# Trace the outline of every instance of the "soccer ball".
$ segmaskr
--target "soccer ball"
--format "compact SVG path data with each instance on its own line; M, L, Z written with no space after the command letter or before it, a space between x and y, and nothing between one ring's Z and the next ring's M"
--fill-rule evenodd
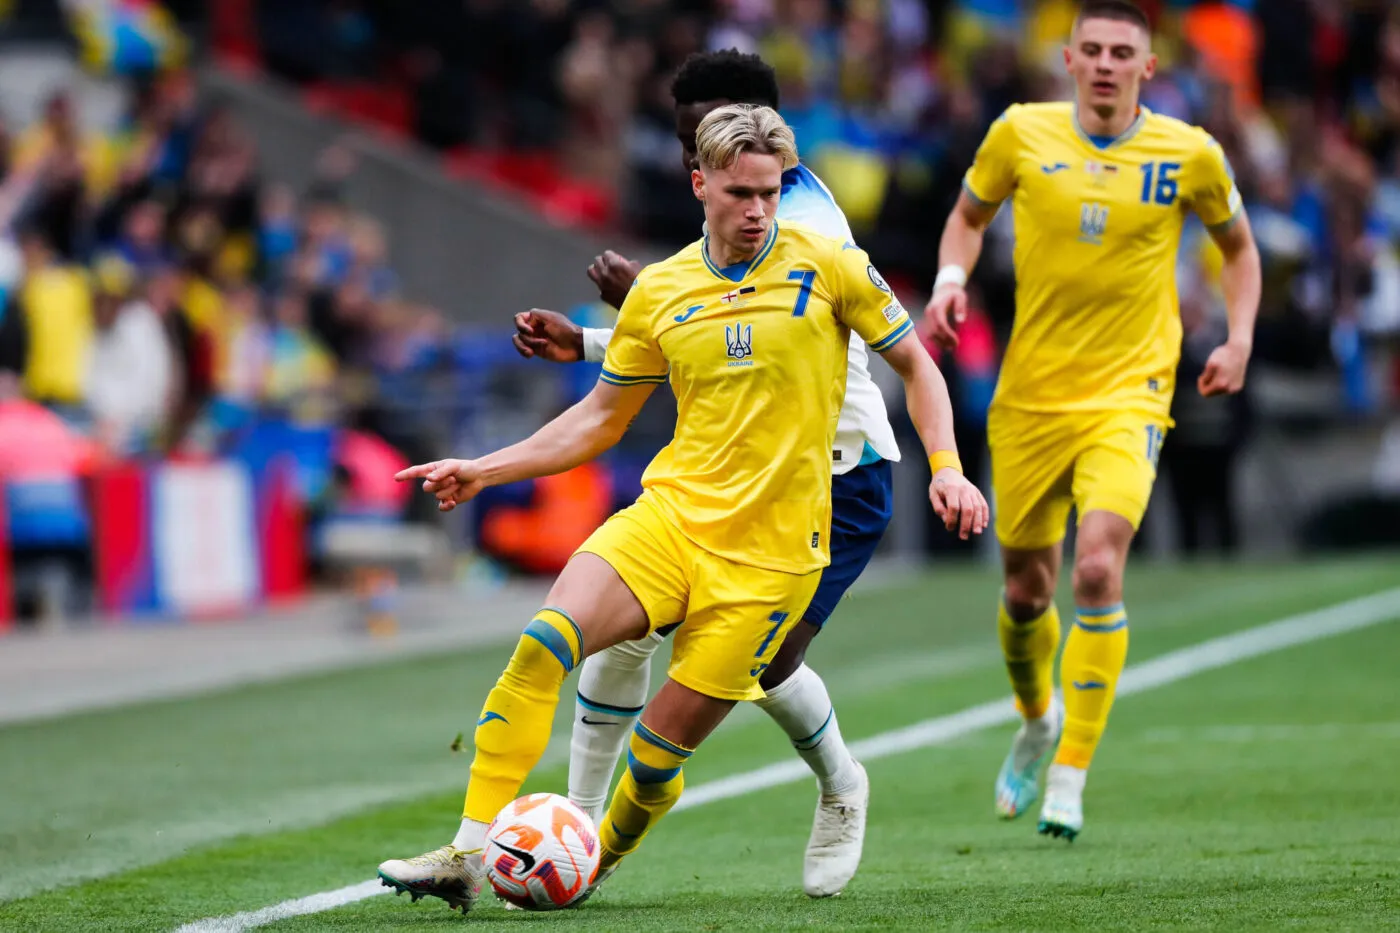
M550 793L538 793L521 797L505 807L487 829L483 856L489 881L497 896L521 908L532 910L554 910L566 907L582 896L597 876L601 854L596 830L589 816L566 798Z

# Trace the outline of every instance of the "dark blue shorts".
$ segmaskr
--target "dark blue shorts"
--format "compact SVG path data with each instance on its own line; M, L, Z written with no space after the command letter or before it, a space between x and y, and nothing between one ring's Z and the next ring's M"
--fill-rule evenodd
M845 593L861 574L873 556L891 519L893 500L891 461L881 459L832 478L832 519L830 535L830 565L823 570L821 581L802 619L820 628L824 625ZM681 623L675 623L658 629L659 635L669 635Z
M891 519L893 502L892 469L890 461L881 459L832 478L832 521L830 537L831 564L824 570L819 586L802 619L819 627L824 625L845 593L861 574L873 556Z

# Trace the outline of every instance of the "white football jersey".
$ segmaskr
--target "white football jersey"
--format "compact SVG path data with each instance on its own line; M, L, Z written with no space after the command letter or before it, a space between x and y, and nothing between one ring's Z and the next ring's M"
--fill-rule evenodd
M881 392L870 375L868 345L856 334L851 332L848 350L848 372L845 398L839 416L832 455L832 472L839 475L854 469L866 455L867 446L880 458L898 462L900 454ZM800 164L782 174L783 183L777 216L779 220L794 221L832 238L854 242L847 219L822 181L804 165ZM587 362L601 362L604 358L611 330L584 328L584 349Z

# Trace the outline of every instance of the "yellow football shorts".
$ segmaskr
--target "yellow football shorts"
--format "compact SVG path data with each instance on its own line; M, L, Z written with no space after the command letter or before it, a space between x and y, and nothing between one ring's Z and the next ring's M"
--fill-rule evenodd
M1003 547L1014 549L1040 549L1062 541L1072 504L1081 520L1090 511L1101 510L1120 515L1138 529L1146 510L1156 476L1157 458L1171 421L1165 416L1138 411L1040 413L993 407L988 424L996 534Z
M729 700L755 700L764 697L758 681L792 626L801 618L819 583L821 571L801 575L749 566L714 555L689 540L642 495L636 503L612 516L581 545L578 551L595 554L609 563L640 601L650 621L651 631L676 623L669 674L673 680L704 695Z

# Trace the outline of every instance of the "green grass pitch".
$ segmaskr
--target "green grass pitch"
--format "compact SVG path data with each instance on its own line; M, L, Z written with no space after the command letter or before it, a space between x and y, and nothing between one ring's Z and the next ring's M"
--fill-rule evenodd
M1390 621L1236 663L1121 699L1089 779L1084 833L1073 845L1036 836L1033 814L1011 824L992 817L992 781L1013 730L1009 725L969 733L950 742L870 761L872 807L862 870L841 897L815 903L801 894L801 863L816 793L809 780L674 813L585 908L553 914L508 913L490 897L467 919L436 901L385 896L264 926L271 931L563 930L1058 929L1354 930L1400 927L1400 614ZM418 854L451 839L470 756L448 748L458 733L466 733L509 648L501 646L0 728L0 931L167 930L369 880L381 859ZM987 569L938 568L850 598L812 649L810 663L827 678L847 739L859 739L1007 696L992 623L998 579ZM1223 635L1400 585L1400 557L1389 555L1349 561L1130 568L1127 596L1132 629L1130 665ZM794 757L779 730L753 708L740 708L686 769L689 787ZM563 791L570 681L550 752L526 788Z

